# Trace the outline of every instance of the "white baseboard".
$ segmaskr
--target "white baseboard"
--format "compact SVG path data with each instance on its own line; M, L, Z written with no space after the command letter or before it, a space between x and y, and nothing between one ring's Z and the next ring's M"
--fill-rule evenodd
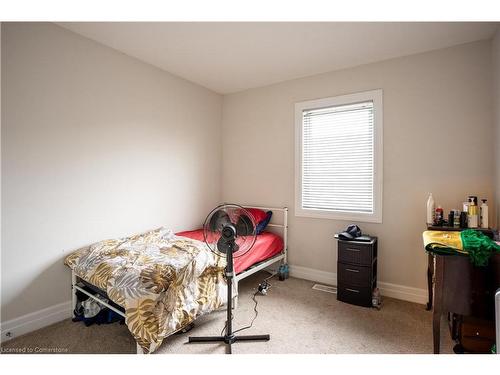
M328 272L305 267L289 265L290 276L301 279L313 281L336 286L337 284L337 277L336 273Z
M422 304L427 304L428 300L428 293L427 289L416 288L412 287L384 282L380 282L376 281L382 295L406 301Z
M1 326L1 343L11 339L36 330L63 320L71 317L71 301L66 302L31 313L25 315L2 323Z
M427 303L428 294L427 290L384 282L376 281L382 295L385 296L407 301L423 304ZM337 285L337 273L322 271L305 267L290 265L290 276L297 278L318 282L331 285Z

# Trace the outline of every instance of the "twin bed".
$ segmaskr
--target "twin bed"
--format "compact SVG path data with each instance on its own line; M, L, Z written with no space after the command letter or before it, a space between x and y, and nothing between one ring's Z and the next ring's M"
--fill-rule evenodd
M165 338L189 325L198 317L218 309L226 303L226 285L224 275L225 260L212 253L203 242L203 229L173 233L164 227L141 234L119 239L102 241L74 252L66 258L65 264L71 268L72 276L72 292L73 310L77 303L76 292L82 293L124 317L126 324L137 343L137 353L150 353L156 350ZM273 221L267 225L269 229L258 235L255 244L249 252L234 261L235 273L235 307L237 302L238 282L256 272L274 265L278 266L287 262L287 254L288 208L250 207L273 212Z

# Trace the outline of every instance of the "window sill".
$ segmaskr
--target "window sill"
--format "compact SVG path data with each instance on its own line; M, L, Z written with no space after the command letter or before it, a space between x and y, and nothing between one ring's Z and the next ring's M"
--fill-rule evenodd
M295 217L301 217L316 218L334 220L340 220L356 222L382 223L382 217L381 213L368 214L341 212L336 212L319 210L303 209L295 209Z

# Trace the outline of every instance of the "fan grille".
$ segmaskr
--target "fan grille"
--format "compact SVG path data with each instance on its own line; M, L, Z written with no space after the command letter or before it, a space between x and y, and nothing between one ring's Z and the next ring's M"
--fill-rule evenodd
M248 252L253 246L256 240L256 224L253 215L243 207L235 204L224 204L217 207L209 213L205 221L203 229L205 242L212 252L220 256L226 257L225 252L220 250L217 246L222 235L222 229L227 225L231 224L235 226L236 230L236 236L235 240L236 246L232 256L235 258L240 257Z

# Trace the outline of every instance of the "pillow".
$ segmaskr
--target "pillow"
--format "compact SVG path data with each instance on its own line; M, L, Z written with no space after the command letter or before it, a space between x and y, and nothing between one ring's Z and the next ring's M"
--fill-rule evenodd
M261 234L269 223L271 219L272 215L272 211L267 211L266 216L265 218L256 225L256 232L257 234Z
M266 212L260 209L252 208L246 208L247 211L251 213L254 218L256 223L258 224L262 221L266 219Z
M256 234L261 234L264 230L270 221L272 216L272 211L267 211L267 213L261 209L251 208L246 208L246 210L250 212L254 218L256 223L256 229L255 227ZM209 225L210 230L215 230L223 226L230 221L229 217L224 212L217 212L211 219ZM237 230L240 235L251 235L254 229L250 222L241 217L240 216L236 225Z

